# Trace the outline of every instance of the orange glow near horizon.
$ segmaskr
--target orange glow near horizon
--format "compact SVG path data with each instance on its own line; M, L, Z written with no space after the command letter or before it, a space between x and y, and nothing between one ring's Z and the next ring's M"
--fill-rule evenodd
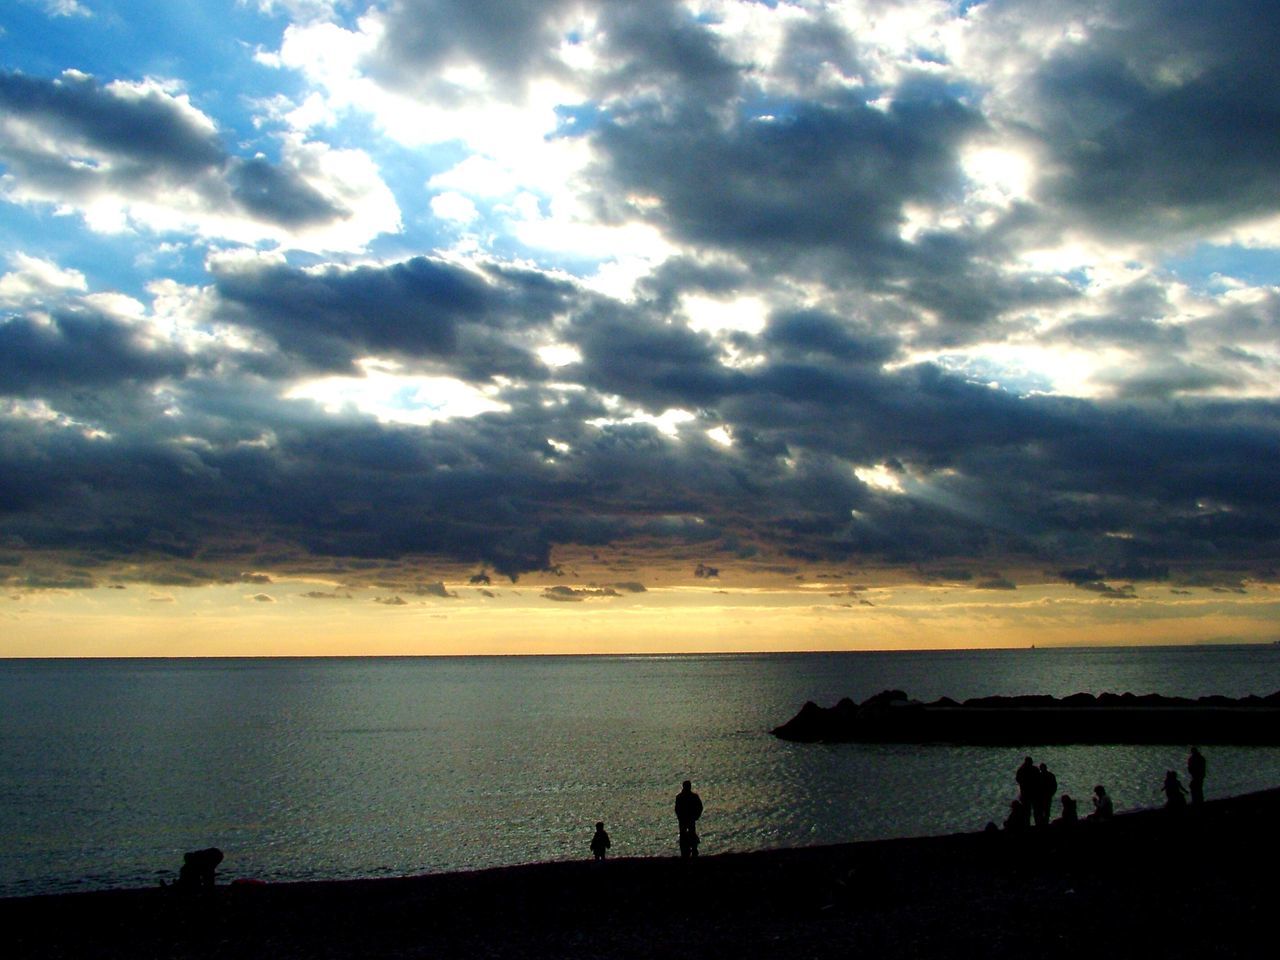
M589 588L562 587L560 594L581 599L552 600L542 585L482 588L447 584L443 595L393 597L368 588L318 597L315 582L281 580L260 591L248 584L177 588L130 587L124 590L36 591L7 598L0 608L0 657L370 656L712 653L994 648L1001 647L1271 642L1279 635L1280 586L1253 583L1246 595L1224 594L1207 589L1178 592L1159 585L1139 590L1135 599L1103 598L1062 584L1034 585L1011 591L903 584L836 593L819 585L727 589L716 585L661 588L603 596Z

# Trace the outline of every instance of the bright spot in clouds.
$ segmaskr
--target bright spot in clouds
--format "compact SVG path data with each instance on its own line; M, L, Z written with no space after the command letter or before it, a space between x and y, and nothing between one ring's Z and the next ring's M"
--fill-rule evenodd
M682 307L689 319L689 327L696 331L709 333L738 332L757 334L764 328L769 308L759 297L746 296L725 300L698 295L691 295L683 298Z
M961 167L974 186L974 200L1005 207L1014 201L1029 198L1034 176L1034 168L1031 158L1018 150L1000 147L981 146L964 151L961 155Z
M395 365L363 360L364 376L319 378L299 384L285 392L285 398L313 400L330 413L356 412L374 417L382 422L426 425L456 418L469 418L485 413L507 411L509 407L491 396L491 391L481 390L455 378L401 374L395 371Z
M878 464L868 467L855 467L854 473L862 482L879 491L897 494L903 493L904 489L900 477L883 464Z
M585 422L593 426L602 427L642 424L652 426L663 435L673 438L678 436L680 426L696 419L695 414L683 409L669 409L657 416L639 410L627 416L618 417L596 418Z

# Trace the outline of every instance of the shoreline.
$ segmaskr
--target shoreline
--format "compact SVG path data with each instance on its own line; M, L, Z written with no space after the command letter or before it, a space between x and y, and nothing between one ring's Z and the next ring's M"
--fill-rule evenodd
M385 957L649 957L664 949L692 957L843 957L870 949L916 957L1113 956L1194 956L1246 954L1254 942L1269 940L1279 882L1269 864L1280 849L1280 788L1209 802L1181 814L1149 809L1120 814L1113 820L1015 835L971 833L717 854L683 862L675 856L549 862L407 877L220 886L202 895L152 887L0 898L0 923L16 957Z

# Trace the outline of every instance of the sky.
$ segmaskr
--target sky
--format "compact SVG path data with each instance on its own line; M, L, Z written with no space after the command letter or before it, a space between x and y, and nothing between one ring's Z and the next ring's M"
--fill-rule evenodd
M0 656L113 656L677 652L1274 641L1280 631L1280 5L1260 0L850 0L383 0L13 0L0 11Z

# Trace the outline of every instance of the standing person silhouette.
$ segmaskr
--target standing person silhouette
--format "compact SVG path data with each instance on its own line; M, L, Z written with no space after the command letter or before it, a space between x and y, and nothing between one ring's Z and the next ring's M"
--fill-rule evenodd
M1048 826L1050 822L1052 802L1058 788L1057 778L1047 767L1046 763L1041 762L1038 767L1039 774L1036 780L1036 791L1035 804L1033 811L1036 826Z
M682 789L675 799L674 809L679 825L679 844L682 858L696 857L699 840L695 826L703 811L703 805L699 795L692 790L691 781L685 780L682 785Z
M1189 776L1189 786L1192 805L1199 805L1203 803L1203 788L1206 772L1206 762L1204 757L1197 746L1192 746L1190 754L1187 760L1187 769Z
M611 847L611 841L609 835L605 830L603 821L597 821L595 831L590 843L590 848L596 861L605 859L607 850Z
M1031 757L1027 756L1017 770L1015 774L1015 780L1019 789L1019 799L1024 809L1029 816L1036 810L1040 784L1040 774Z

